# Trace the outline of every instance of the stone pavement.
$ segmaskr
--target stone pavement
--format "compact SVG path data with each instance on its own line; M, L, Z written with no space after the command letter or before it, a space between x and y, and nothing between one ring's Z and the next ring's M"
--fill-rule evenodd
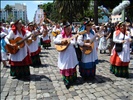
M115 76L109 72L109 66L110 66L109 62L109 58L108 54L98 54L99 58L99 63L97 66L96 74L96 78L93 80L83 81L78 72L78 77L78 82L76 83L68 89L66 89L66 88L62 81L57 64L58 53L55 49L53 44L52 43L52 47L47 50L42 49L42 51L40 55L42 63L42 64L43 65L38 68L30 67L31 74L30 79L31 80L23 80L13 79L10 75L10 69L8 68L3 68L1 64L1 100L133 100L133 64L130 64L129 73L130 71L130 78L126 79L127 78L119 78ZM131 63L133 63L133 55L131 55ZM77 66L77 71L78 71L78 67Z

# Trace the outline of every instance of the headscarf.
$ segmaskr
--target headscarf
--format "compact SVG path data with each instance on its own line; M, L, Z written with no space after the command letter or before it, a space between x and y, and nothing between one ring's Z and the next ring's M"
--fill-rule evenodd
M16 25L12 25L11 31L12 30L16 36L17 33L17 29ZM23 37L24 36L26 32L24 26L22 26L21 30L22 32Z
M115 32L116 36L117 36L121 33L120 28L122 26L126 24L123 22L119 22L117 26L118 26L116 30L116 34ZM126 30L124 30L124 33L122 32L123 34L127 35L125 34L126 32Z
M70 36L71 38L72 36L72 32L69 33L69 36L67 36L65 30L66 27L64 27L62 31L62 37L64 38L68 38Z
M16 25L20 22L21 24L21 20L17 20L12 26L11 29L14 33L16 36L17 32L17 28ZM24 36L26 32L24 26L22 26L21 30L22 32L23 37Z

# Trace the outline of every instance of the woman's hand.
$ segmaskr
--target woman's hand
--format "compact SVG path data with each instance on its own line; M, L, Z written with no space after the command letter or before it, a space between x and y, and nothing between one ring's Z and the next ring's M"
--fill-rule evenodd
M62 46L63 45L68 44L68 43L67 39L65 39L61 41Z
M122 40L122 43L125 43L126 41L127 40Z
M127 41L132 42L133 42L133 38L132 40L131 38Z
M85 43L85 46L89 48L91 47L91 44L89 43Z

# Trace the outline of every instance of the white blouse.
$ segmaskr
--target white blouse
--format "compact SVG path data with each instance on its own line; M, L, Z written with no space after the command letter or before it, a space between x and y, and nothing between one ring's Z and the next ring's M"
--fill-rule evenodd
M98 41L94 40L94 47L91 53L87 55L82 52L82 62L85 63L94 62L98 59L97 52L96 47L97 49L97 42ZM95 35L94 35L90 33L91 34L85 34L85 36L82 35L78 36L77 41L80 46L83 46L84 42L84 40L92 40L90 39L94 38Z
M19 49L19 51L15 54L11 54L10 59L11 57L11 61L22 61L28 54L27 55L28 49L28 45L25 43L24 47ZM24 38L27 36L23 36L22 33L19 33L18 30L16 36L12 30L11 30L9 34L6 36L5 40L7 44L9 44L9 40L7 39L16 39L18 37Z
M59 52L58 61L58 67L63 70L63 69L67 69L74 68L78 63L78 62L75 50L74 45L76 43L76 39L72 39L74 40L71 40L69 46L68 45L67 49L63 50L65 51ZM61 34L57 35L58 36L54 39L54 43L56 44L60 44L62 39L62 35Z
M28 45L30 52L30 53L35 52L38 50L38 38L37 36L35 41L31 41L33 42L29 45ZM35 34L33 30L33 33L29 31L25 31L28 33L26 35L28 36L32 34ZM29 39L31 39L30 37Z
M123 48L122 52L119 52L117 53L121 60L121 61L125 62L129 62L130 60L130 44L129 40L130 38L130 34L129 33L126 35L125 36L125 38L123 33L120 33L120 34L116 36L116 30L113 35L113 41L116 43L122 43L123 39L124 36L124 40L126 40L125 44L124 42L123 44ZM115 48L115 44L112 50L112 54L110 55L113 55L113 52Z

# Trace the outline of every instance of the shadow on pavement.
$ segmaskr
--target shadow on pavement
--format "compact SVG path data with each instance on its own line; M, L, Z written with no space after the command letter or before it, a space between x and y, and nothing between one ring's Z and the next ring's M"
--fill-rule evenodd
M48 48L48 50L55 50L55 48L50 48L52 47Z
M48 57L50 56L44 55L38 55L41 57Z
M53 67L57 67L57 66L49 64L42 64L37 67L35 68L43 67L47 67L52 66Z
M77 77L77 79L76 83L73 84L75 85L82 85L84 83L94 83L101 84L107 82L113 82L110 78L99 75L96 75L95 78L90 78L85 80L81 77Z
M39 75L31 74L30 76L26 78L21 78L17 80L27 81L29 82L32 81L47 81L52 82L52 80L46 76L44 75Z
M101 59L97 60L100 62L98 63L105 63L105 62L109 63L109 61L107 60L99 60Z
M129 78L127 79L133 79L133 73L129 73ZM133 70L133 69L132 68L132 70Z
M49 52L43 51L41 51L40 54L45 54L49 54ZM42 55L40 55L40 56L41 56Z
M43 80L51 82L53 81L48 77L44 75L37 75L33 74L31 75L30 76L30 81L43 81L41 80L45 81Z

